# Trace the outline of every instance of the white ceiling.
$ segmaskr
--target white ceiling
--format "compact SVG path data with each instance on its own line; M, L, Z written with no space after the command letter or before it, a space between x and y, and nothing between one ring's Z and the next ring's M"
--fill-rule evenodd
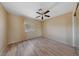
M2 2L3 5L7 11L13 14L20 15L27 17L33 18L37 19L35 17L39 15L36 13L38 10L38 9L42 8L43 10L44 11L48 9L51 11L47 14L51 16L50 18L56 16L58 16L71 11L73 10L73 7L74 3L72 2ZM43 19L47 19L49 18L45 18Z

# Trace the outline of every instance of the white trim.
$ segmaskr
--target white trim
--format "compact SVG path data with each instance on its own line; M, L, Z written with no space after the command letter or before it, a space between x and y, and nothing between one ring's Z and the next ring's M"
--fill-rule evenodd
M76 25L77 26L76 20L77 22L76 17L77 16L73 16L72 23L72 31L73 43L73 47L76 47L76 35L77 33L76 34L77 29Z

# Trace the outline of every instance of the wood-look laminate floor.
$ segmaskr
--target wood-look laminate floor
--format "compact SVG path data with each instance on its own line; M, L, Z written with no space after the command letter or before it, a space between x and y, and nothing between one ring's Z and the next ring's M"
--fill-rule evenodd
M39 37L41 38L31 39L26 41L16 44L9 46L7 50L6 48L7 52L3 55L10 56L71 56L75 55L75 52L73 48L69 46L59 42L52 40L43 38Z

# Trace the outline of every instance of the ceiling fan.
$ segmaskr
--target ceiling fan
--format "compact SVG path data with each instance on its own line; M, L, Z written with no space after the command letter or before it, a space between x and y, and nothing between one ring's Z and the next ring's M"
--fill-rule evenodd
M35 12L40 15L35 18L37 18L41 17L41 18L43 21L44 17L49 17L51 16L46 14L50 12L51 11L47 10L44 12L42 12L42 9L39 9L38 12Z

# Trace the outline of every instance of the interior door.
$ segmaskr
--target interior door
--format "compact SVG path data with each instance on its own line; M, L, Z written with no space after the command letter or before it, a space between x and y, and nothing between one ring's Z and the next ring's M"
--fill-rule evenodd
M79 6L76 12L76 18L77 22L76 20L77 26L76 38L77 38L75 42L76 42L76 51L78 56L79 54Z

